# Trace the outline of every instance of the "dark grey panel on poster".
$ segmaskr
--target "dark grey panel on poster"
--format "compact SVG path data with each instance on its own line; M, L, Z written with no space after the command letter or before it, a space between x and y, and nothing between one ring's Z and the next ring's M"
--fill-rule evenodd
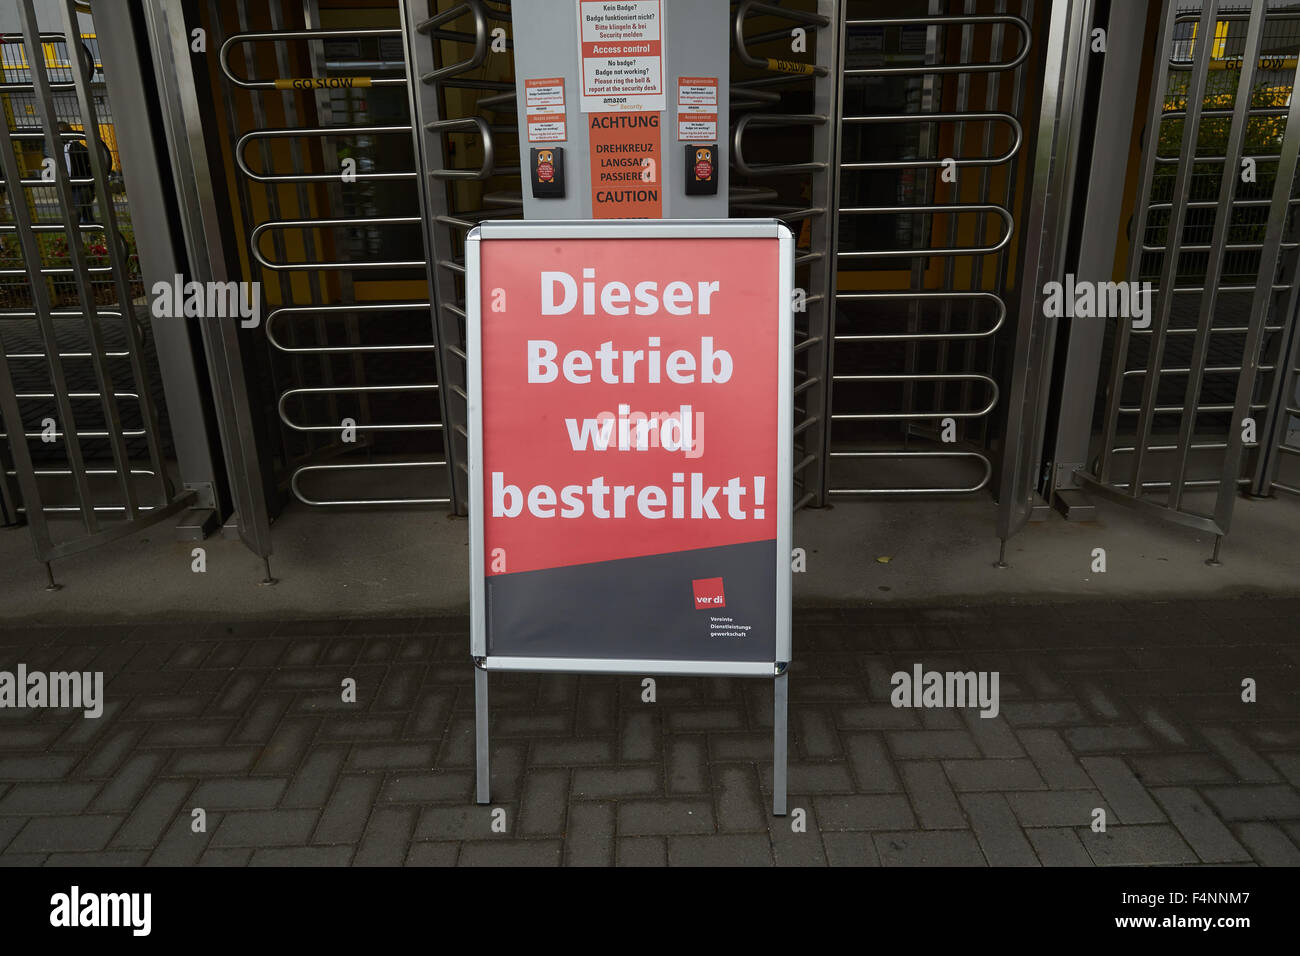
M739 662L775 662L775 595L776 541L767 541L487 577L487 648L490 656L589 658L599 660L667 660ZM722 578L725 609L696 609L693 582Z

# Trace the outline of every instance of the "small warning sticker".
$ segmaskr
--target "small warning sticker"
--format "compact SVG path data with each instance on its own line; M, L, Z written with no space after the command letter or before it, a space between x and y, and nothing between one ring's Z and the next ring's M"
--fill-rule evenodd
M678 127L677 140L684 142L709 142L718 139L718 77L693 77L683 76L678 79L677 119Z
M525 106L527 122L527 137L529 142L555 142L567 140L567 133L564 82L562 77L525 79Z

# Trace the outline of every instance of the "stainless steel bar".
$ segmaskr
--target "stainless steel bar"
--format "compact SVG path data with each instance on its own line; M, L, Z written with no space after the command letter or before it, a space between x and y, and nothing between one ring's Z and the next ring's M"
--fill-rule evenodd
M303 138L316 136L333 138L343 136L378 135L396 133L410 134L412 127L408 124L401 125L333 127L304 129L300 128L253 130L243 135L238 141L234 150L235 159L240 171L252 181L266 184L326 182L343 182L343 173L283 174L257 173L249 167L244 153L250 142L271 138ZM419 174L413 170L384 172L357 172L352 175L353 181L414 180Z
M842 258L884 258L915 257L919 253L925 256L958 256L996 253L1009 246L1014 232L1014 220L1009 210L998 204L933 204L902 207L890 206L842 208L840 215L875 215L909 213L917 215L928 214L948 214L955 215L982 212L992 212L999 216L1006 225L1006 230L997 243L990 246L912 249L896 250L841 251L836 254Z
M990 460L981 453L969 451L926 451L905 450L901 451L835 451L830 453L831 459L862 459L869 460L880 459L887 460L930 459L977 460L983 465L984 473L980 481L972 486L940 486L920 488L833 488L828 491L831 496L897 496L943 494L968 495L978 493L987 487L992 477L992 465Z
M285 345L274 335L275 320L282 316L313 315L320 313L385 313L395 311L424 311L430 308L430 302L374 302L352 303L311 306L287 306L272 310L265 319L265 326L268 342L277 350L286 354L299 353L360 353L432 351L437 347L433 342L390 345L300 346Z
M956 340L970 340L992 337L1004 326L1007 316L1006 302L998 295L992 292L900 291L889 292L836 293L837 300L922 301L930 299L937 300L991 301L997 308L997 317L990 329L975 332L893 333L864 334L860 333L837 333L837 341L874 341L933 340L945 339Z
M977 411L953 411L878 413L833 413L830 419L849 421L889 420L961 418L976 418L989 413L997 404L999 393L997 382L991 377L976 373L893 373L889 374L837 374L831 377L836 382L856 382L892 381L913 383L922 381L945 382L977 381L989 386L991 395L985 408Z
M64 443L70 465L78 474L75 481L83 522L88 533L93 534L99 529L93 501L85 473L85 465L61 361L58 354L57 336L52 317L52 305L46 283L38 279L31 282L32 295L45 346L56 407L67 438ZM10 204L14 219L19 228L17 233L25 264L29 269L38 270L43 259L31 227L31 215L26 203L15 197ZM42 76L33 75L38 85L44 77L44 62L39 42L32 42L36 14L24 4L19 9L25 35L32 53L29 62L40 66ZM57 126L51 119L57 115L51 99L39 96L37 102L46 131L51 134L47 141L51 154L61 157L56 136ZM0 137L0 158L6 180L15 181L21 178L17 156L10 137ZM61 162L55 161L56 181L61 184L60 198L66 210L73 206L70 188L66 183L68 171ZM31 494L24 488L24 497L29 508L39 511L40 496L33 487ZM14 432L21 432L21 415L16 410L5 417L12 419ZM11 442L16 459L21 442ZM8 131L8 111L0 111ZM93 312L93 297L89 304L83 301L83 307ZM54 546L47 539L44 551L48 554ZM70 250L79 244L70 241Z
M827 116L819 114L779 114L749 113L737 120L732 136L732 163L737 172L747 176L783 175L824 171L830 165L823 161L816 161L800 163L772 163L757 165L750 164L745 159L743 142L744 134L750 126L819 126L827 123Z
M134 316L129 314L133 304L124 245L117 219L117 212L108 187L108 171L104 167L104 157L96 143L87 143L95 193L105 224L108 250L119 308L126 314L122 323L137 400L137 407L143 426L150 464L156 475L156 504L165 504L171 496L163 461L159 431L159 418L148 388L148 380L142 360L142 342ZM83 62L81 44L69 44L69 60L84 128L97 136L101 124L92 93L90 72L95 64ZM99 334L99 316L86 314L86 322L96 330L90 341L91 360L95 363L97 372L104 367L101 389L111 390L111 377L102 359L107 353ZM80 26L73 0L65 0L62 8L64 27L69 37L78 36ZM128 517L132 516L136 501L133 487L124 500ZM130 464L124 440L118 437L114 448L120 448L123 462ZM109 427L121 431L121 422L115 416ZM87 302L86 307L88 313L93 307Z
M1026 19L1013 15L961 15L913 18L886 18L852 19L845 24L849 27L889 27L916 26L939 27L984 24L1000 24L1013 27L1021 33L1021 47L1014 58L1003 62L982 64L932 64L920 69L914 66L848 68L843 72L847 76L883 76L916 73L944 74L965 73L983 73L1009 70L1019 66L1028 58L1032 40L1029 24Z
M1205 270L1206 292L1202 298L1187 374L1184 402L1184 414L1180 423L1178 443L1182 450L1175 455L1175 472L1171 483L1168 506L1176 510L1181 508L1189 461L1191 443L1200 410L1199 401L1205 375L1217 373L1206 366L1218 298L1218 284L1228 250L1242 248L1227 241L1232 223L1233 199L1238 189L1240 160L1224 165L1220 178L1219 207L1214 223ZM1253 0L1245 46L1247 57L1238 75L1234 113L1225 150L1228 156L1239 157L1243 151L1247 127L1246 113L1254 90L1255 62L1263 43L1265 0ZM1167 253L1174 262L1167 288L1174 286L1177 273L1178 245ZM1136 454L1140 459L1142 446L1150 442L1149 431L1139 436ZM1200 123L1195 109L1191 109L1186 123ZM1192 132L1192 151L1194 156L1197 134ZM1165 372L1157 367L1155 374L1157 382ZM1195 251L1193 246L1183 245L1183 251ZM1202 46L1203 52L1211 41L1207 41Z
M959 126L968 122L981 122L991 125L996 122L1005 123L1014 133L1013 143L1004 154L994 157L962 157L956 154L952 159L956 168L983 167L1003 165L1016 157L1023 145L1024 134L1022 125L1016 117L1008 113L994 112L958 112L870 116L866 117L843 117L842 123L864 125L904 123L908 124L954 122ZM886 161L841 163L840 168L846 170L942 168L946 159L917 159ZM957 148L953 153L961 153Z
M1116 443L1124 373L1127 367L1131 328L1131 322L1120 320L1117 324L1112 351L1112 365L1096 481L1101 487L1111 484L1113 461L1110 450ZM1169 75L1166 69L1157 67L1153 82L1138 196L1145 198L1151 195L1158 149L1159 130L1163 120L1162 109L1168 95ZM1139 247L1150 220L1150 212L1141 200L1133 218L1132 244L1127 272L1134 280L1140 276L1142 254ZM1164 51L1172 41L1177 13L1177 5L1171 4L1166 7L1157 39L1157 50ZM1184 124L1184 139L1195 140L1194 124ZM1169 299L1174 283L1161 284L1162 298Z
M290 220L274 220L262 223L255 228L250 237L250 249L253 257L263 268L274 271L357 270L404 268L423 268L426 264L424 259L403 260L321 261L298 263L274 263L266 259L259 246L260 237L268 231L287 229L305 229L326 228L339 226L417 224L423 222L420 216L332 218Z
M1244 453L1244 440L1241 425L1248 412L1252 411L1264 332L1272 305L1271 296L1256 293L1253 301L1250 328L1243 345L1243 371L1239 377L1228 435L1229 447L1224 457L1221 476L1222 486L1215 505L1215 520L1226 531L1230 525L1236 496L1231 488L1240 475ZM1290 203L1297 166L1300 161L1300 96L1291 95L1282 147L1282 156L1275 181L1265 233L1265 250L1261 252L1257 280L1257 286L1271 287L1278 270L1283 236L1290 225ZM1288 320L1295 324L1295 296L1291 297Z
M267 32L242 32L231 36L220 47L219 62L223 71L232 83L243 89L256 90L276 89L275 80L260 81L245 79L235 74L230 63L230 52L236 46L259 42L281 43L293 40L320 40L340 38L377 37L398 37L403 32L398 28L365 28L361 29L335 29L275 30ZM371 86L406 86L406 78L379 78L370 80Z
M429 175L435 178L448 180L459 179L483 181L495 175L519 175L518 170L497 172L495 161L495 147L492 129L483 117L473 116L459 118L438 120L425 124L425 131L436 134L474 131L482 138L483 159L479 170L441 168L431 169Z
M489 732L488 674L480 662L476 660L474 670L476 779L476 802L483 806L490 802L490 755Z
M320 500L307 497L300 488L300 481L304 475L323 472L356 471L372 471L388 469L446 468L448 463L444 461L399 461L395 462L378 462L308 465L295 469L290 480L291 491L298 500L311 507L353 507L415 505L451 505L450 497L396 498L328 499Z
M400 385L358 385L293 388L282 394L277 405L280 417L286 426L298 431L340 431L344 429L343 425L311 426L298 425L289 418L285 405L295 395L331 395L355 393L408 393L439 390L438 384L404 384ZM409 431L439 429L444 427L442 422L429 422L389 425L366 425L358 424L351 427L358 431Z
M755 0L743 0L733 16L734 49L742 62L753 68L794 74L801 77L806 76L826 77L829 73L829 68L820 64L806 64L755 56L748 50L748 42L757 43L783 35L788 37L788 32L780 33L762 34L747 38L744 32L745 19L752 13L783 18L791 22L814 29L829 26L829 18L815 13L793 10Z

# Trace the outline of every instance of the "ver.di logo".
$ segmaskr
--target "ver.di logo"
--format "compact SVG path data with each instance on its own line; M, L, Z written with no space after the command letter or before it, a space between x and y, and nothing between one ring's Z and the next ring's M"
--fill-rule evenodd
M694 596L694 605L696 609L716 609L725 608L725 594L723 581L721 577L705 579L696 579L692 581Z

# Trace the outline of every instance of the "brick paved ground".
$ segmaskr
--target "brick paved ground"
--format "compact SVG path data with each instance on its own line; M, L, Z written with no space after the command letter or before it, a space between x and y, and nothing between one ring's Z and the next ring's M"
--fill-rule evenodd
M807 833L769 815L771 686L763 681L659 678L657 704L642 703L640 679L493 674L494 804L505 809L508 833L492 833L490 809L473 805L473 695L464 619L380 620L0 631L0 669L104 670L108 684L105 716L91 721L65 711L0 710L0 862L7 864L885 864L1300 864L1300 599L1200 603L797 612L791 688L791 807L807 811ZM889 706L889 676L920 661L927 669L1000 671L1002 704L996 720L950 710L899 710ZM359 703L340 702L343 678L357 679ZM1245 676L1258 681L1258 703L1240 701ZM1087 827L1098 806L1108 813L1105 834ZM206 833L190 831L194 807L207 811Z

